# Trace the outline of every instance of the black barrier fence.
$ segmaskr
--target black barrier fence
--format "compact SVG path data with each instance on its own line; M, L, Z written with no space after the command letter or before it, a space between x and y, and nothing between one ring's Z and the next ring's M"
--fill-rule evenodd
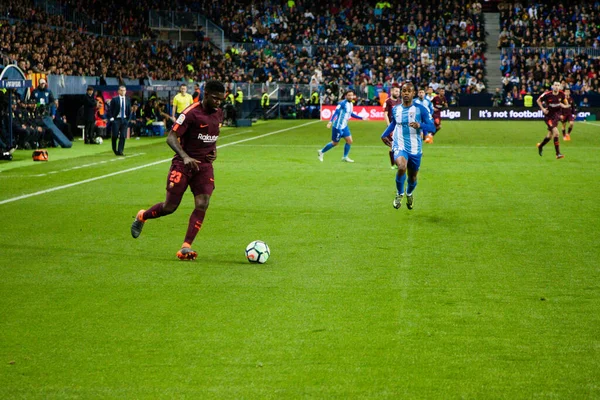
M447 120L542 120L544 116L543 112L538 108L508 107L458 107L447 109L441 113L442 119ZM600 113L600 108L588 108L577 111L576 120L580 121L585 120L596 120L596 116Z

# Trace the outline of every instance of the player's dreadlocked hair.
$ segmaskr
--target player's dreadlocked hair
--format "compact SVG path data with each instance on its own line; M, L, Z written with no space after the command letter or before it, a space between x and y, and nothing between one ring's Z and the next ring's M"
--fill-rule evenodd
M220 82L216 80L211 80L206 82L205 89L206 92L215 93L224 93L225 89L224 85Z

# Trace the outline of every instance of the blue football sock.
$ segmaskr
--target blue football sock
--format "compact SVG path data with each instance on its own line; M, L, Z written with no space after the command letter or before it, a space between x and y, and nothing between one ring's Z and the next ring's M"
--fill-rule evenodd
M405 172L402 176L398 176L398 174L396 174L396 181L397 193L400 194L404 194L404 187L406 179L406 174Z
M350 144L346 143L344 146L344 157L347 157L349 153L351 146Z
M331 142L327 144L321 151L323 153L327 152L328 151L334 147L332 143Z
M407 195L412 195L413 192L417 185L417 180L411 181L411 179L408 179Z

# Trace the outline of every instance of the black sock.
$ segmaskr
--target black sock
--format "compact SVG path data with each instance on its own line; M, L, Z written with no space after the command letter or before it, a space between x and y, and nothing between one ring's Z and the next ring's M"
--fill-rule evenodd
M572 131L573 127L571 125L568 129L568 133L569 135Z
M542 147L550 141L550 138L546 137L547 138L543 138L545 139L541 142L540 147Z
M554 144L557 156L559 153L560 155L559 145L559 141L558 137L554 137Z

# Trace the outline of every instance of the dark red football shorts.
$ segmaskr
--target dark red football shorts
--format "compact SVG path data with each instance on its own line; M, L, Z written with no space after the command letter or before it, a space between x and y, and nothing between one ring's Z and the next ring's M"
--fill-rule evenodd
M550 116L546 115L544 120L548 128L548 130L552 130L554 128L558 126L559 121L559 117L558 115Z
M573 113L567 113L569 114L564 113L566 114L562 114L561 119L564 122L571 122L575 120L575 117Z
M214 182L214 174L213 165L210 163L201 163L197 172L185 167L182 161L173 160L167 179L167 192L176 196L183 196L188 186L189 186L194 196L201 194L206 194L211 195L213 192L215 187Z

